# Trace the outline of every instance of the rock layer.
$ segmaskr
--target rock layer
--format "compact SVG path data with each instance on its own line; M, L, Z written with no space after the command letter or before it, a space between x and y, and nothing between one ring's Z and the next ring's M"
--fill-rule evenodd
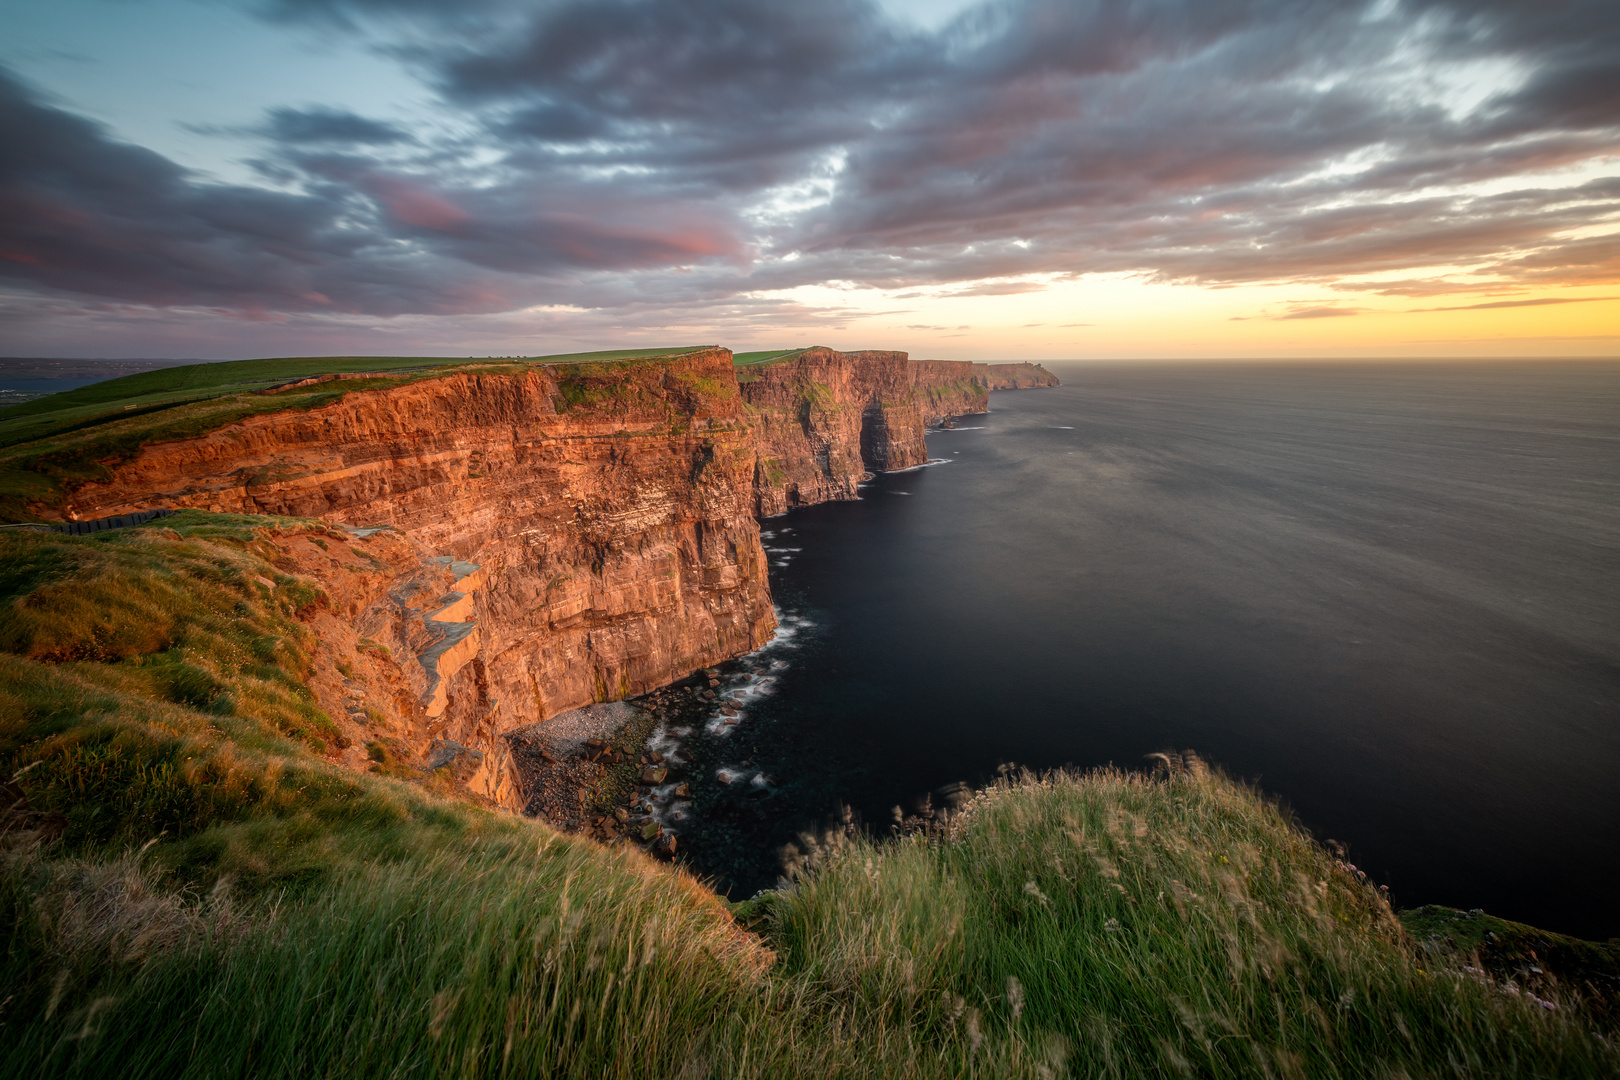
M530 367L520 374L460 372L388 389L357 391L322 409L261 415L198 438L148 446L107 483L82 487L69 502L74 516L102 516L107 507L156 505L317 517L349 526L393 525L430 553L481 566L482 588L448 587L411 605L427 611L456 603L455 619L418 620L439 634L417 653L427 660L424 707L438 714L435 735L490 753L497 735L573 707L633 695L768 641L775 624L753 508L754 434L738 394L729 351L719 349L634 363L567 368Z
M796 506L857 497L856 485L867 473L908 468L928 462L924 429L948 416L985 412L988 407L987 380L974 363L947 361L911 361L904 352L869 351L846 353L815 347L790 360L743 370L739 377L743 399L757 413L759 461L755 477L758 513L767 517Z
M809 350L792 360L736 372L728 350L710 349L674 356L601 365L472 367L387 388L354 390L322 408L259 415L199 437L147 446L104 481L78 488L65 506L70 518L96 517L153 506L315 517L356 530L387 526L404 534L416 556L409 568L396 568L386 602L373 596L350 613L360 633L416 660L398 665L416 700L409 728L421 746L446 745L479 761L479 793L509 804L503 734L579 706L637 695L765 643L776 628L756 515L856 495L856 484L869 472L913 467L928 461L924 430L948 416L986 411L992 385L1045 385L1039 367L910 360L904 353Z

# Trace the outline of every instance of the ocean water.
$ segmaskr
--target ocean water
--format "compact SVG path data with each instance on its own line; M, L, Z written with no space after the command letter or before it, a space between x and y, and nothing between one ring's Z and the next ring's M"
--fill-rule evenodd
M857 502L798 509L764 524L785 634L765 651L724 666L735 723L716 713L682 730L694 788L682 840L690 864L739 896L775 881L779 847L847 805L875 829L953 782L984 783L1001 764L1145 767L1150 752L1187 747L1286 802L1319 837L1340 840L1401 907L1436 901L1600 939L1620 932L1620 363L1052 365L1062 388L992 394L992 412L928 437L937 465L876 478Z
M0 372L0 390L8 390L21 393L44 395L57 393L79 388L102 380L90 378L57 378L53 377L33 378L12 377Z

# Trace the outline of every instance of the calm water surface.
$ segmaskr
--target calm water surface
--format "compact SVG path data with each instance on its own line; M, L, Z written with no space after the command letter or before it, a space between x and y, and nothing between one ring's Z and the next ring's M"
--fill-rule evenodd
M692 864L742 895L774 881L778 847L846 802L874 825L951 781L985 782L1001 763L1142 766L1149 751L1188 747L1286 801L1319 836L1339 839L1402 906L1441 901L1598 938L1620 933L1620 475L1620 364L1146 366L1053 364L1061 389L993 394L992 413L928 437L940 465L877 478L859 502L800 509L764 524L786 634L771 648L726 667L742 722L694 727L680 742L694 758L694 804L683 834Z

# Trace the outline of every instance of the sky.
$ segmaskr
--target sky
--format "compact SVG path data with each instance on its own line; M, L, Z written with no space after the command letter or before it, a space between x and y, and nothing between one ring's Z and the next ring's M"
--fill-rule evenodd
M0 0L0 355L228 358L315 354L532 355L588 348L720 343L738 350L822 344L964 359L1620 355L1620 4L1612 0L985 0Z

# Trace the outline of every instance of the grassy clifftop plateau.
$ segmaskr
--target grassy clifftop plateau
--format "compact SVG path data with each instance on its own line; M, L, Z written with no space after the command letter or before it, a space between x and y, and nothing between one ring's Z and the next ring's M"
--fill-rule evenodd
M0 535L0 771L5 787L0 853L0 1076L578 1076L582 1077L985 1076L1588 1076L1620 1074L1613 1030L1571 982L1522 987L1478 968L1464 938L1424 930L1416 943L1375 889L1259 796L1186 758L1166 759L1154 776L1113 772L1006 778L927 830L879 842L846 828L804 841L793 856L794 887L730 908L685 872L380 774L347 772L326 756L330 735L301 680L319 643L301 621L322 603L321 583L276 569L277 538L326 526L292 519L230 518L190 511L150 525L78 538L15 529Z
M54 506L67 488L105 475L104 462L126 460L147 444L199 435L261 413L320 408L356 391L382 388L465 369L519 371L531 364L549 364L563 374L575 367L691 352L699 346L601 351L525 358L370 357L304 357L209 363L171 367L125 376L0 409L0 520L33 521L29 508ZM340 374L350 378L313 381ZM268 396L264 391L278 387L286 388ZM291 385L309 379L310 385Z

